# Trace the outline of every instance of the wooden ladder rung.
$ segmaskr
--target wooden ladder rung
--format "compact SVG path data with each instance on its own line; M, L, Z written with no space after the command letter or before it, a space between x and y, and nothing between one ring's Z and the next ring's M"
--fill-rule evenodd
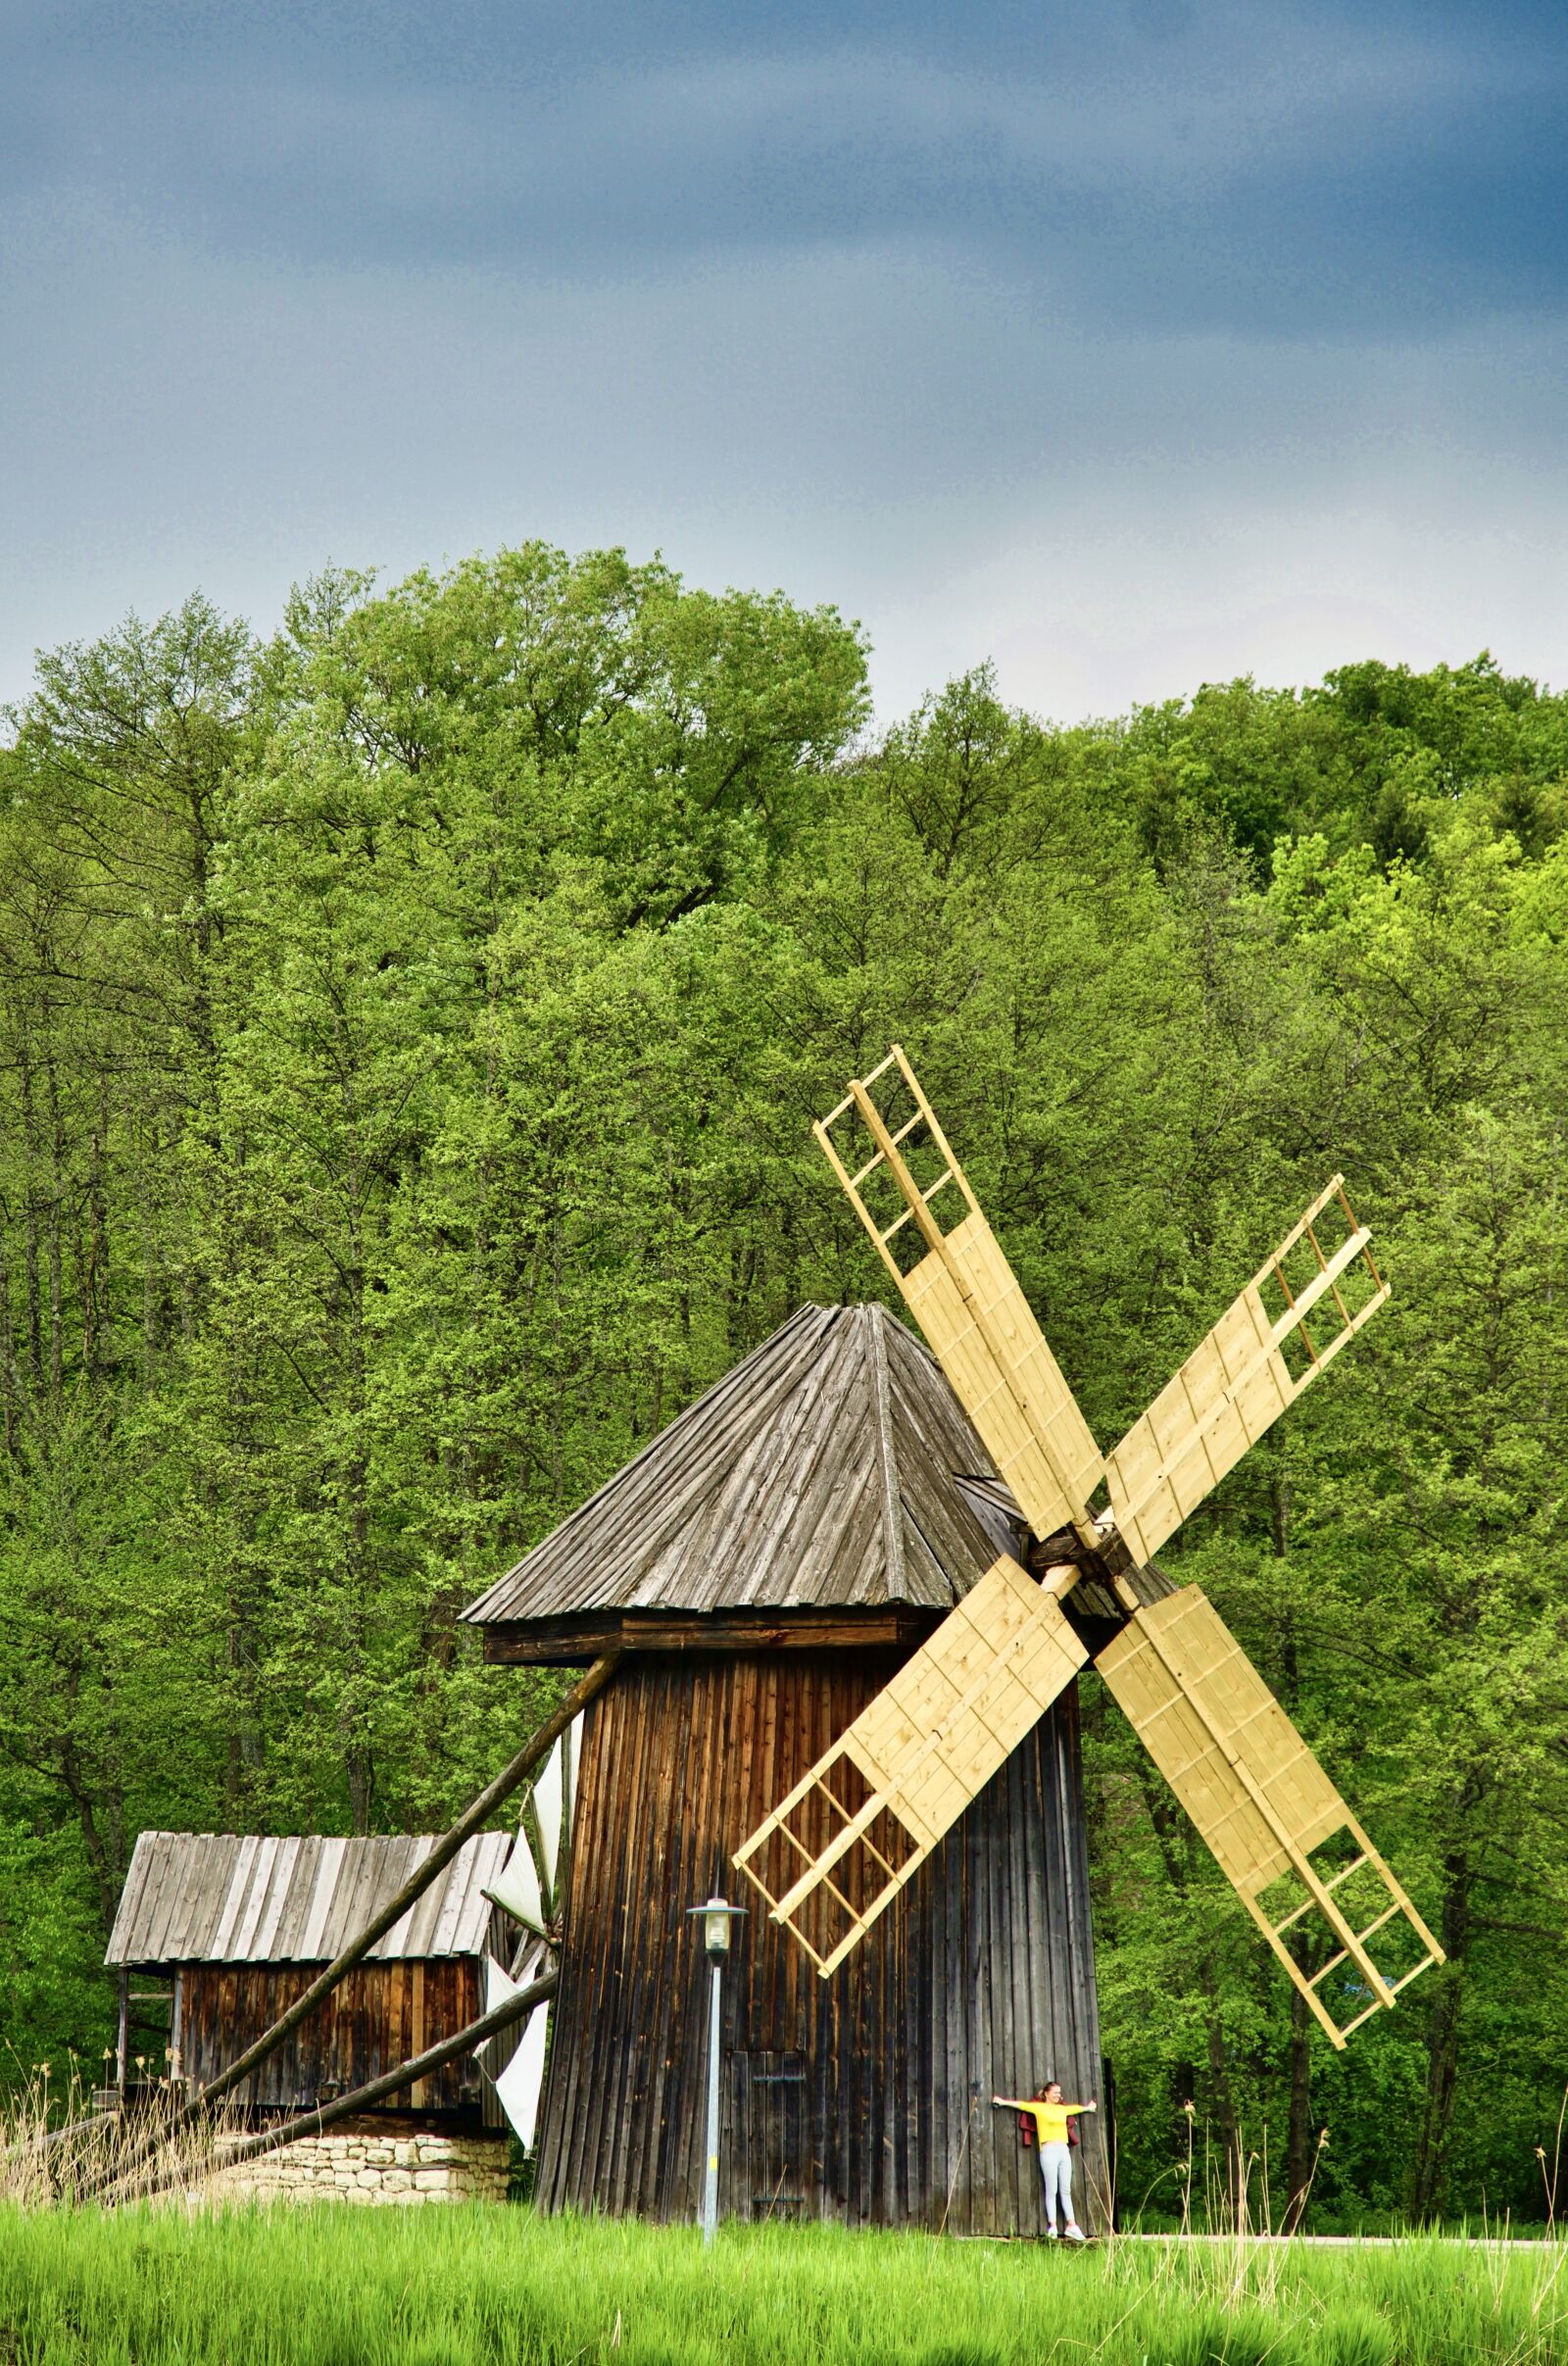
M870 1839L868 1829L861 1832L859 1836L860 1843L893 1879L897 1880L897 1869ZM846 1808L829 1788L824 1780L818 1786L846 1823L853 1821L852 1811Z
M863 1078L858 1081L862 1089L867 1088L898 1061L898 1053L896 1047L884 1060ZM820 1121L824 1129L831 1128L844 1113L856 1106L853 1090Z
M1339 2035L1342 2043L1376 2012L1385 2008L1382 1999L1374 1997L1373 2001L1368 2005L1349 2022L1339 2029Z
M873 1156L852 1178L852 1188L858 1188L885 1159L885 1153L879 1148ZM923 1122L924 1112L917 1109L915 1112L890 1139L895 1147L904 1141L910 1132Z
M1425 1955L1405 1974L1397 1981L1391 1985L1391 1995L1396 1995L1426 1968L1435 1968L1439 1959L1429 1953Z
M784 1920L794 1937L820 1971L824 1965L825 1959L816 1949L798 1925L791 1918L774 1918Z
M1402 1910L1401 1904L1396 1900L1362 1930L1355 1933L1355 1943L1358 1947ZM1352 1950L1347 1947L1331 1957L1311 1979L1308 1985L1315 1986L1328 1972L1347 1959Z
M1331 1893L1370 1860L1369 1855L1364 1851L1324 1884L1325 1893ZM1318 1902L1315 1897L1310 1896L1274 1927L1276 1937L1280 1936L1310 1910Z
M917 1211L913 1204L906 1208L891 1225L876 1236L884 1246ZM951 1166L929 1187L920 1193L920 1205L928 1204L945 1185L956 1180ZM999 1381L999 1388L1006 1385L1004 1381Z

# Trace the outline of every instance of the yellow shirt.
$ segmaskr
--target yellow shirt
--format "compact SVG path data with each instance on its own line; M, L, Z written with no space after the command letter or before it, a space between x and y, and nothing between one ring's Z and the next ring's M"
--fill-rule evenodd
M1068 2143L1068 2117L1081 2112L1084 2107L1080 2104L1069 2105L1036 2101L1025 2106L1035 2119L1040 2145Z

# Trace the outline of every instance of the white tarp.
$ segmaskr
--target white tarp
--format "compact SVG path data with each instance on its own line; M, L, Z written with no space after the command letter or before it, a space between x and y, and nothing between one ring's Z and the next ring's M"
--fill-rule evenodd
M519 1833L503 1871L488 1888L486 1894L525 1926L541 1934L545 1931L545 1910L537 1872L526 1836Z
M532 2147L544 2072L548 2014L542 2004L529 2013L512 2058L492 2083L509 2120L525 2149ZM487 1956L483 1963L485 2012L489 2012L506 1999L518 1994L524 1983L513 1979L500 1964Z
M564 1786L562 1742L558 1741L534 1786L531 1802L537 1821L545 1887L552 1895L555 1891L563 1830Z

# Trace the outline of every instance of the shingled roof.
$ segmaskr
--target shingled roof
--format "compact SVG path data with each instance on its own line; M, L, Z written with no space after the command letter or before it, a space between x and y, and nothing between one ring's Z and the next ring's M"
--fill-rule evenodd
M144 1831L137 1839L105 1959L111 1965L207 1961L329 1961L399 1890L435 1844L430 1835L347 1838L249 1836ZM473 1955L483 1947L492 1909L482 1891L498 1879L513 1846L512 1835L494 1831L471 1838L418 1899L370 1950L371 1960Z
M621 1612L719 1613L890 1607L945 1612L971 1588L1003 1550L1017 1550L1021 1514L940 1369L922 1344L881 1306L807 1306L745 1358L464 1612L466 1620L491 1628Z

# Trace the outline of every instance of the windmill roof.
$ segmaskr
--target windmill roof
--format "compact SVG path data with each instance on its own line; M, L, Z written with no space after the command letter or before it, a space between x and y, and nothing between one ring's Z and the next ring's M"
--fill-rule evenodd
M137 1839L105 1959L109 1965L196 1962L329 1961L399 1890L435 1844L432 1835L351 1838L250 1836L144 1831ZM370 1951L370 1960L477 1955L485 1943L492 1907L481 1892L498 1879L513 1846L512 1836L500 1832L476 1834Z
M462 1614L482 1626L632 1610L720 1611L894 1605L945 1611L970 1590L1003 1550L1014 1550L1021 1514L935 1360L910 1331L881 1306L805 1306L677 1418Z

